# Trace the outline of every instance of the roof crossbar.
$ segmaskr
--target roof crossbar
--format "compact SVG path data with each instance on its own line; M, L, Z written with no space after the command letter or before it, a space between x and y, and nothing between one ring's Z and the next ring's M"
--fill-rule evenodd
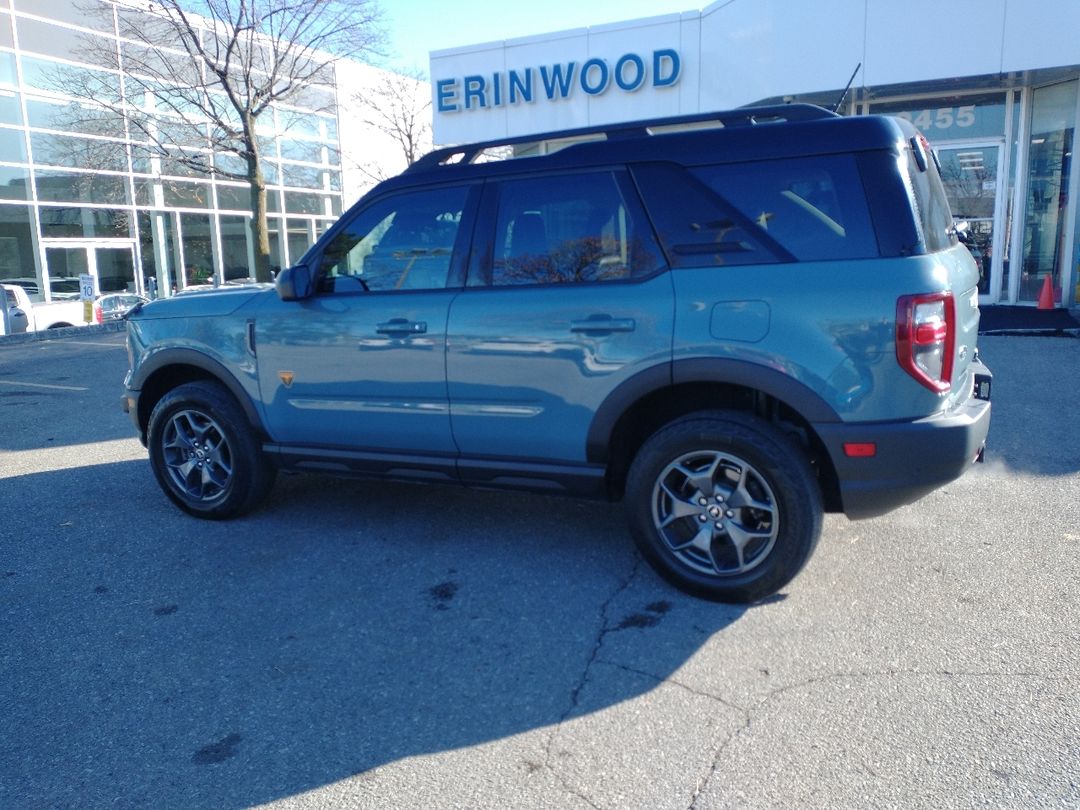
M840 117L835 113L815 105L794 103L790 104L738 108L733 110L691 114L678 116L609 124L511 137L442 148L426 154L410 166L407 171L425 170L451 163L457 165L472 163L487 150L524 143L579 138L595 135L603 135L609 140L651 135L656 130L707 122L718 122L724 127L748 126L779 122L809 121L818 119Z

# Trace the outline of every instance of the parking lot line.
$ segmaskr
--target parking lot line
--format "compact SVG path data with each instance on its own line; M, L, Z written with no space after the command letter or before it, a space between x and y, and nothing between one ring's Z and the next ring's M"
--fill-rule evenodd
M20 381L0 380L0 385L5 385L15 387L21 387L43 389L69 391L89 391L88 387L44 384Z

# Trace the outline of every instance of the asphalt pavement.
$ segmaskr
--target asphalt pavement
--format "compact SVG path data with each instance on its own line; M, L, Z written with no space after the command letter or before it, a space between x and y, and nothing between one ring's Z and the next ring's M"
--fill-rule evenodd
M819 548L803 573L777 597L749 608L710 604L684 595L659 580L634 552L621 506L548 497L303 476L281 477L265 507L242 520L214 523L183 516L160 492L118 397L127 360L121 333L96 333L0 347L0 807L309 808L1063 808L1080 807L1080 420L1077 410L1080 340L1066 337L982 337L982 355L994 372L994 415L986 463L916 504L867 522L829 515Z

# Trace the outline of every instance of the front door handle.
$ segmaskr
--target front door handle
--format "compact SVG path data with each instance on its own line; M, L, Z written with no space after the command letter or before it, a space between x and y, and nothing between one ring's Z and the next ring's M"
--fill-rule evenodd
M417 321L412 321L402 318L396 318L386 322L377 324L376 329L377 333L387 335L414 335L426 333L427 329L427 322Z
M617 332L632 332L636 327L635 319L629 318L614 318L609 315L595 314L585 319L572 321L570 327L571 331L577 333L606 334Z

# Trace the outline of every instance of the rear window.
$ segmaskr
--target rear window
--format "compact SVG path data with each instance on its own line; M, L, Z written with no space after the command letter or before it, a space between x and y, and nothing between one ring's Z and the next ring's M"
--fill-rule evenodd
M780 262L877 258L879 250L858 166L851 154L694 167L687 169L666 163L635 167L634 172L673 266L740 265Z
M910 141L906 151L907 173L906 177L915 210L916 220L927 252L943 250L956 245L958 241L945 190L940 175L937 157L926 145L923 153L926 157L921 162L927 167L923 171Z

